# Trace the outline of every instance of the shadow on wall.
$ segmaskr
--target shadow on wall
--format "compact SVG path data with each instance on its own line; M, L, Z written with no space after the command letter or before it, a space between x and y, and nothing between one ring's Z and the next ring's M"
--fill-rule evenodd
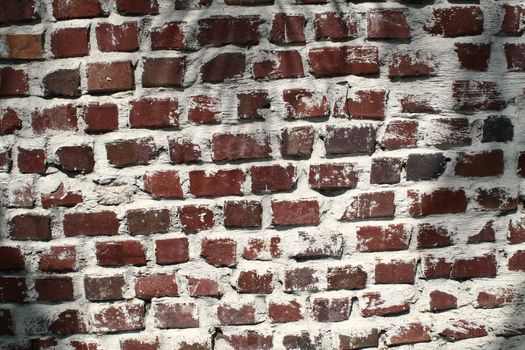
M95 0L49 1L37 6L40 20L16 22L33 16L25 7L32 2L5 0L0 29L0 97L0 129L4 153L0 154L4 195L0 210L2 229L0 293L0 347L19 349L76 348L157 349L155 337L161 338L161 349L307 349L376 347L470 349L524 349L523 285L525 225L520 198L520 182L525 173L522 152L525 56L523 6L493 2L332 2L301 0L291 3L267 0L183 1L154 0L103 2L104 17ZM131 214L142 208L161 210L167 205L180 206L180 198L213 209L199 215L215 215L218 221L192 235L179 213L166 211L167 221L144 215L134 227ZM248 247L254 239L279 238L283 253L267 253L271 258L234 251L231 263L209 258L225 247L211 245L211 254L199 248L209 237L234 239L236 247ZM177 231L174 239L185 239L190 258L160 263L150 233ZM259 288L242 290L235 267L239 258L239 270L267 268L275 273L267 299ZM228 222L226 205L213 198L244 195L245 200L263 203L240 219L241 224ZM102 236L139 234L139 243L118 246L117 262L100 263L100 244L113 241ZM217 294L192 294L192 276L200 274L219 279ZM138 289L132 284L153 272L178 276L161 280L162 292ZM177 185L169 175L144 177L146 165L177 164ZM336 272L350 266L364 276L363 284L337 285ZM297 319L266 310L266 305L291 305L292 297L299 308ZM180 295L182 300L203 311L170 309L160 297ZM208 176L221 170L231 170L226 181ZM293 277L296 271L309 272L312 283ZM46 42L40 51L27 49L33 40ZM104 207L103 215L66 217L68 213L98 213ZM20 38L3 34L46 32ZM315 202L317 219L305 208ZM158 328L187 328L173 333ZM77 124L75 106L83 110ZM12 171L8 172L9 154L13 157ZM131 258L122 252L134 250Z

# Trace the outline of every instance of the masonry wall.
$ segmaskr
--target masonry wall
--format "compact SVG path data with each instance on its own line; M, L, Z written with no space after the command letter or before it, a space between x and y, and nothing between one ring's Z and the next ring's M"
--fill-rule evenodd
M525 41L525 5L519 1L442 1L200 0L0 0L0 349L146 350L265 349L524 349L525 227L520 187L525 171Z

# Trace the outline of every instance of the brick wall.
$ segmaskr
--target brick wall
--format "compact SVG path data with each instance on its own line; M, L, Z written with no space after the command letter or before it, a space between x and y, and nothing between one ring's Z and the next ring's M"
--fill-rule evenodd
M520 184L525 172L525 41L525 6L519 1L434 1L208 0L0 0L0 347L11 349L141 350L270 349L358 349L362 348L439 349L523 349L525 321L522 308L525 286L525 218L520 198Z

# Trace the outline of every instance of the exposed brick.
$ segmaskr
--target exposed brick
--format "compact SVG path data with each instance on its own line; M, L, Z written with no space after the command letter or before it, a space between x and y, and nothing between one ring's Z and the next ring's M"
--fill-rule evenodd
M468 237L467 245L468 244L475 244L485 242L494 242L495 240L495 232L493 226L494 221L492 220L487 221L485 224L477 234Z
M408 323L402 326L397 327L389 331L386 336L387 337L386 341L389 346L391 345L414 344L414 343L427 342L431 341L430 331L430 327L418 322L414 322L412 323Z
M195 328L199 327L198 308L196 304L192 302L178 303L159 302L155 304L155 325L159 328L164 329L187 328Z
M29 89L29 78L26 72L22 69L15 69L11 67L2 67L0 70L0 96L24 96L28 95Z
M180 223L184 232L191 233L197 232L203 230L209 229L213 227L215 222L214 219L214 215L213 211L209 208L205 206L201 206L187 205L179 208L178 213Z
M198 24L199 28L197 34L197 42L201 45L225 45L229 44L245 46L254 45L258 44L260 35L259 30L259 16L240 16L236 17L230 16L214 16L207 18L199 19Z
M317 347L321 347L323 339L322 336L315 334L316 333L310 334L307 330L303 330L299 333L295 332L295 334L288 334L284 335L282 343L286 350L297 349L313 349ZM301 1L306 2L305 0L296 0L297 2Z
M455 43L455 48L461 68L464 69L478 71L486 71L488 68L488 63L490 55L491 49L491 44L487 44L483 43L479 44L467 43Z
M138 36L139 38L139 30L136 22L125 22L121 24L101 23L96 27L96 36L98 48L101 52L130 52L137 51L139 48Z
M85 131L89 133L100 133L112 131L118 129L118 107L116 104L108 103L90 103L83 108L83 117L86 124Z
M63 227L65 236L70 237L84 235L89 236L110 235L114 235L118 234L119 227L120 225L116 213L112 211L104 210L106 211L92 212L73 212L65 214L63 220Z
M44 252L40 254L39 269L46 272L53 271L58 272L67 271L71 271L75 270L77 264L76 253L76 246L52 246L49 250Z
M385 116L385 111L388 95L386 91L382 90L358 90L350 93L348 98L338 99L334 107L334 115L339 116L348 117L354 119L360 119L383 120Z
M121 350L158 350L159 346L159 342L158 339L153 340L149 341L146 339L125 339L120 342L121 346Z
M53 0L52 7L53 5L53 15L56 19L61 20L80 18L90 18L95 17L106 16L101 6L100 0Z
M302 306L298 301L294 300L289 300L291 301L283 302L273 301L268 303L268 315L273 323L281 323L298 321L303 319L302 310L301 312Z
M249 271L241 271L237 280L237 290L241 293L269 294L272 292L273 288L272 284L273 276L272 272L261 274L256 271L251 270Z
M301 55L297 50L278 50L274 51L265 51L261 52L262 56L255 61L252 66L253 76L256 80L267 79L271 80L289 78L298 78L304 76L304 70Z
M133 302L112 303L108 304L102 304L91 312L91 326L93 331L105 333L114 332L119 332L140 330L145 328L145 317L144 302L131 301Z
M453 98L455 101L455 108L460 111L491 110L501 110L505 108L506 102L501 95L501 92L499 86L496 82L464 80L457 80L453 82L452 93Z
M14 247L2 246L0 249L0 270L25 270L25 264L23 252L21 251L19 247Z
M483 12L479 6L454 6L446 8L435 8L428 24L424 28L428 33L436 35L442 35L446 37L454 37L474 35L480 35L483 31Z
M71 104L63 105L35 110L31 116L31 125L35 134L42 134L49 130L62 131L77 131L77 112L75 107Z
M424 50L416 50L418 51L404 52L397 52L391 55L389 66L389 77L392 78L425 77L432 76L436 74L437 69L436 56L431 52Z
M376 131L374 127L370 125L365 126L343 127L328 126L326 127L325 148L327 154L334 155L342 154L351 155L370 155L374 152L376 140Z
M269 350L273 348L273 335L266 335L259 333L255 331L250 330L239 334L233 334L226 338L229 344L234 350L238 350L247 349L250 347L254 347L261 350ZM234 1L249 1L247 0L233 0ZM269 1L267 0L253 0L256 1ZM225 2L233 1L231 0L225 0Z
M312 304L312 310L314 319L319 322L337 322L347 320L349 317L351 303L349 298L317 298L313 299Z
M460 259L456 259L452 267L450 275L452 279L460 280L473 278L488 277L493 277L496 275L497 265L495 256L492 254L487 254L482 256L470 258Z
M376 263L375 270L375 284L414 284L416 264L415 260L411 260L392 260L388 262L380 262Z
M115 142L109 143L105 145L106 148L107 158L110 164L115 167L120 168L139 165L146 165L156 156L157 152L156 146L152 137L146 137L142 138L125 140L120 140Z
M273 258L277 258L281 257L283 253L280 247L281 241L280 237L274 236L268 239L250 238L245 247L242 255L244 259L249 260L269 260Z
M318 200L304 199L301 200L292 201L286 200L274 200L271 202L272 212L272 224L276 226L305 225L317 225L320 221L320 212Z
M397 300L395 301L386 299L378 292L368 292L363 294L363 297L366 304L362 307L361 311L361 315L364 317L397 315L406 313L410 311L410 306L408 303L401 300Z
M184 27L185 22L172 21L166 23L160 27L156 27L152 28L151 33L151 46L152 50L170 50L183 49L186 47Z
M392 184L399 183L402 163L400 158L391 158L383 157L381 158L373 158L372 161L370 173L370 184Z
M335 41L351 39L357 36L358 25L356 20L349 15L345 15L341 13L330 12L321 13L315 14L314 24L316 40L328 40Z
M24 277L15 277L11 276L9 277L0 277L0 302L12 302L19 303L24 301L27 297L27 290L26 281Z
M231 239L227 238L220 238L218 239L205 239L201 241L201 255L205 260L208 264L215 266L231 266L236 265L237 261L236 257L237 249L237 242Z
M119 13L129 15L155 15L159 13L159 6L156 0L116 0L117 10Z
M224 303L219 305L217 311L217 316L221 325L246 325L259 323L257 321L257 317L255 313L255 307L250 304L231 305Z
M237 111L239 119L244 120L257 120L264 119L266 112L270 107L270 101L267 90L251 90L249 91L241 92L237 93Z
M507 68L510 70L525 70L525 44L511 44L509 43L504 45L504 47L507 63Z
M245 65L246 59L244 54L231 52L229 53L221 53L217 55L212 59L203 64L200 71L201 73L202 81L208 83L220 83L229 80L241 78L244 74L245 70Z
M435 107L431 106L430 101L426 98L421 96L408 94L403 96L400 100L402 112L405 113L430 113L435 112Z
M328 47L311 49L308 54L308 61L310 65L310 73L319 78L348 75L369 75L379 73L378 48L373 46L342 46L340 47Z
M465 212L467 207L467 199L463 189L438 188L429 193L423 193L413 190L407 190L407 196L411 199L411 203L409 209L411 215L416 217L435 214L458 213Z
M328 290L352 290L361 289L365 288L367 280L367 273L363 270L362 266L357 266L348 265L342 266L328 267L327 274L327 278Z
M432 255L426 255L423 260L423 274L426 279L444 278L448 278L452 267L452 263L448 259L440 257L436 257Z
M189 260L189 243L187 238L171 238L169 239L155 240L155 255L157 264L164 265L174 264L181 263L185 262Z
M47 241L52 238L50 223L51 225L51 218L46 215L34 213L27 213L25 214L20 214L12 217L9 222L9 236L14 239L19 240L32 240Z
M119 61L121 62L101 63L91 63L87 64L87 89L89 93L93 94L114 92L132 90L134 85L134 74L132 65L130 61Z
M443 153L435 153L431 154L409 154L405 167L406 169L406 179L409 181L417 181L438 179L442 175L446 168L446 159Z
M141 234L166 233L169 229L170 225L170 211L167 209L135 209L133 210L128 210L126 213L129 233L134 235Z
M419 125L417 121L411 120L396 120L388 123L386 126L383 138L381 139L381 143L384 147L388 149L392 149L411 148L416 147L418 139L418 129Z
M175 274L150 274L152 275L142 276L137 278L135 284L135 294L138 298L147 299L155 298L160 297L175 297L179 295L178 288L175 278Z
M270 33L269 41L275 44L305 43L305 36L304 31L305 23L305 19L303 15L291 15L284 13L276 13L274 16Z
M288 89L283 91L283 101L285 102L286 114L286 118L292 120L297 119L320 118L326 117L330 114L329 110L327 97L323 94L318 94L306 89Z
M466 339L486 336L487 332L484 326L475 324L465 320L461 320L452 324L452 327L444 329L440 334L440 335L445 337L456 341Z
M508 263L508 267L510 271L525 271L525 265L524 261L525 255L525 251L523 250L519 250L515 252L514 252L510 258L509 259Z
M388 191L383 192L378 192L362 193L354 197L352 201L345 211L341 219L343 221L360 220L374 218L382 218L393 217L395 212L394 196L394 192Z
M318 291L318 285L319 280L316 274L314 269L307 267L298 267L296 268L287 270L285 273L284 287L286 292L303 291Z
M71 277L62 277L55 276L51 277L41 278L35 280L35 289L38 294L36 301L42 301L52 302L67 301L74 300L74 291L73 282Z
M294 166L290 164L285 165L287 166L281 165L255 166L251 167L250 171L252 184L252 193L262 193L286 191L290 191L295 187L296 181L296 170Z
M368 13L368 21L367 25L368 39L409 39L411 36L409 27L406 18L404 9L397 9L394 8L390 9L370 9Z
M93 301L105 301L122 300L126 283L125 279L123 275L115 275L111 276L84 276L84 287L86 299Z
M219 290L219 283L215 280L204 278L194 278L190 277L188 280L188 291L191 296L202 296L218 297L222 294Z
M15 60L34 60L43 58L43 34L8 34L0 36L0 40L4 41L6 48L0 53L0 57Z
M186 64L184 58L145 58L143 62L142 87L181 87L183 84Z
M171 162L175 164L187 163L191 163L198 162L201 157L201 150L199 145L194 143L189 139L181 137L173 139L169 139L169 153Z
M448 310L457 308L457 297L449 293L437 290L434 290L429 293L429 307L432 312Z
M46 161L45 150L41 149L28 149L18 148L18 168L21 173L31 173L44 174L46 171Z
M196 95L190 97L188 102L187 111L189 120L197 124L215 124L220 122L221 107L221 103L220 99L212 96L206 95Z
M76 97L80 96L80 73L78 69L68 70L63 69L52 72L46 75L43 80L44 88L44 95L47 97L54 97L58 96L65 97Z
M326 164L310 165L309 174L309 184L311 188L319 190L329 190L352 189L356 187L358 180L358 173L353 163L324 163Z
M16 131L22 129L22 121L20 117L16 111L9 107L5 107L7 108L0 109L0 135L7 135L16 133Z
M224 205L224 226L228 228L253 228L260 227L262 222L262 207L260 202L256 201L227 201Z
M488 151L476 153L458 153L456 166L455 169L455 173L457 176L472 177L497 176L503 173L504 169L504 155L502 150L495 150L491 151ZM491 163L490 167L486 166Z
M525 18L525 7L517 5L503 4L504 14L503 20L501 26L500 33L504 35L511 35L516 36L521 35L525 31L525 27L523 24L523 18Z
M208 174L202 170L194 170L189 173L190 185L190 192L197 197L212 197L238 195L242 195L243 193L242 186L245 180L245 175L243 171L238 169L231 170L221 170Z
M330 258L341 258L343 249L343 238L341 234L336 233L313 235L306 232L299 232L293 242L297 242L295 249L291 250L290 256L298 261L302 261L310 259Z
M313 149L314 135L314 128L307 126L303 127L299 127L287 129L283 130L281 134L281 153L283 157L309 157L311 154Z
M10 309L0 309L0 335L5 336L14 335L14 328L13 317Z
M35 0L24 0L20 1L16 0L4 0L0 5L0 23L5 24L30 21L38 17L35 11Z
M94 155L92 147L84 145L80 146L65 146L58 148L55 153L58 158L58 163L60 167L66 171L72 172L87 173L92 172L95 164Z
M142 266L146 264L146 259L144 249L142 245L139 241L133 241L130 240L126 241L120 241L98 242L95 244L97 260L99 266L123 266L127 265Z
M369 252L392 251L408 249L410 237L410 231L407 230L403 224L391 224L387 226L362 226L357 229L357 250L361 252Z

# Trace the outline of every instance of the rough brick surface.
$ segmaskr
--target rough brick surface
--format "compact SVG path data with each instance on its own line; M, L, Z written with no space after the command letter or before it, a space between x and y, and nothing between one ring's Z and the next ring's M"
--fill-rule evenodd
M525 218L523 182L525 175L525 6L521 0L422 0L0 0L0 345L1 349L128 350L181 350L452 349L522 349L525 342Z

